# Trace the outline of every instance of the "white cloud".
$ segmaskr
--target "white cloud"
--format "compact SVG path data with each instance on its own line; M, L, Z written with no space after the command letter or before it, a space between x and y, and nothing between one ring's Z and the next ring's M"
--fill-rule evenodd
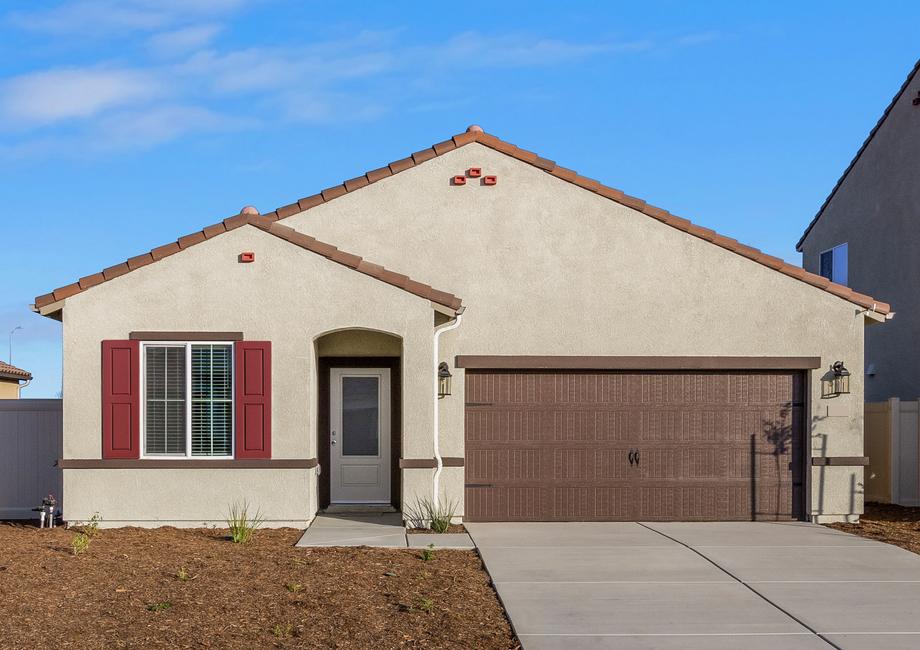
M480 67L485 66L524 67L560 63L610 53L649 50L655 45L650 41L644 40L617 42L574 42L539 38L527 35L486 35L476 32L466 32L448 39L444 44L431 47L428 59L432 63Z
M15 77L0 84L0 114L11 123L23 125L43 125L70 119L91 117L109 108L149 100L159 93L158 82L142 71L95 68L69 68L44 71Z
M230 13L242 7L247 0L80 0L73 2L60 4L51 8L11 13L7 19L12 25L25 30L57 34L74 34L82 36L125 36L133 32L147 32L167 28L185 21Z
M141 110L124 111L107 117L94 127L92 141L98 151L146 148L192 133L231 131L255 126L258 122L251 118L240 118L219 113L203 107L178 105L164 105Z
M212 24L191 26L155 34L148 39L147 44L149 49L156 55L162 57L172 57L182 55L200 49L210 43L222 29L220 25Z

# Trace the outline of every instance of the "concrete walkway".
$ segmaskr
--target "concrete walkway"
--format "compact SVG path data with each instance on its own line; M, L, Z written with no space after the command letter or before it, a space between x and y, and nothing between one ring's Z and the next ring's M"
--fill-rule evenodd
M524 649L569 648L749 648L872 648L920 648L920 557L906 550L805 523L472 523L466 525L481 554Z
M473 549L474 546L468 534L408 534L404 527L400 513L383 513L366 515L324 514L317 515L296 546L301 547L358 546L393 548L425 548L432 544L437 548Z

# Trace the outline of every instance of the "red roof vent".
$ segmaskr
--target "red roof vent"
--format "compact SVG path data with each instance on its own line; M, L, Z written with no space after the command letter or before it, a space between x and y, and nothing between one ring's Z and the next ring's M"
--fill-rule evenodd
M255 257L254 252L250 251L246 251L239 254L239 263L250 263L254 262Z
M470 167L467 173L469 177L474 178L479 178L482 174L482 169L479 167Z
M497 184L497 175L488 175L483 177L482 181L482 185L493 186Z
M452 184L457 186L466 184L466 177L462 175L457 175L452 178Z

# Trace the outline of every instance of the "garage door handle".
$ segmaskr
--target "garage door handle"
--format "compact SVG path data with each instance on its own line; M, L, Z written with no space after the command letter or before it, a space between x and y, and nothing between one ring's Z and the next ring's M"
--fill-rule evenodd
M635 450L629 450L628 457L629 465L633 465L635 461L634 455L635 457Z
M634 454L635 464L638 466L640 463L640 451L636 450Z

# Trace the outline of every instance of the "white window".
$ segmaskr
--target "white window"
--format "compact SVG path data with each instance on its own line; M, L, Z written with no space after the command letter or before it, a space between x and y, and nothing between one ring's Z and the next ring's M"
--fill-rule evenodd
M828 250L820 253L820 275L836 283L847 285L848 281L848 243L843 243Z
M143 414L142 432L144 432L143 453L144 457L200 457L233 458L233 347L231 343L217 342L188 343L158 342L143 344L142 410Z

